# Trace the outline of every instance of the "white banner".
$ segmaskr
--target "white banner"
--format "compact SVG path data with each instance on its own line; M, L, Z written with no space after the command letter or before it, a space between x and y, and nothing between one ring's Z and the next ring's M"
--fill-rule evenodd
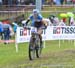
M31 35L31 30L24 29L23 27L19 27L17 28L16 39L17 44L18 43L29 42ZM45 29L44 31L43 29L43 33L42 36L44 41L46 38L45 36L47 35L45 35L46 33Z
M60 26L48 26L46 30L43 30L43 35L42 33L43 40L61 40L65 39L66 40L70 39L74 40L75 38L75 26L62 26L64 27ZM21 28L23 27L18 27L17 30L16 42L18 43L29 42L31 35L31 31L26 29Z
M49 26L46 31L46 40L60 40L58 39L63 40L63 39L67 40L72 39L70 40L75 39L75 26L53 26L51 27Z

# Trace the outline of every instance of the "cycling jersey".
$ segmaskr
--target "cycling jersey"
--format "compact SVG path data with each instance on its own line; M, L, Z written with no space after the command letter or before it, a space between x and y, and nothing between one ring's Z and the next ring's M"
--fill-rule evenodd
M36 16L35 18L33 14L29 16L29 18L31 21L31 25L34 26L35 26L36 23L38 26L40 26L43 16L42 18L41 14L38 14L37 18ZM37 23L37 21L38 21L38 22Z

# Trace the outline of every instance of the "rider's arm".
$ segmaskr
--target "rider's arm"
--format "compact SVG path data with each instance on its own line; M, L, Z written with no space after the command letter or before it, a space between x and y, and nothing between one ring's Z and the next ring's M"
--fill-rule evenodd
M26 22L26 26L28 24L31 19L32 21L33 15L31 14L27 20Z
M46 26L48 26L48 22L44 19L42 19L43 24Z
M26 26L30 20L29 17L26 22Z

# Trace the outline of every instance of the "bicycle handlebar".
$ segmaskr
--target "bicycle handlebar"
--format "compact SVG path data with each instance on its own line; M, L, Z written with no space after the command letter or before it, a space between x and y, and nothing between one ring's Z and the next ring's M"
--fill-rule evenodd
M31 27L29 26L24 26L25 29L29 29L30 31Z
M33 26L26 26L23 28L30 30L32 27ZM43 29L47 29L46 28L45 26L43 26L39 28ZM38 27L33 27L36 28Z

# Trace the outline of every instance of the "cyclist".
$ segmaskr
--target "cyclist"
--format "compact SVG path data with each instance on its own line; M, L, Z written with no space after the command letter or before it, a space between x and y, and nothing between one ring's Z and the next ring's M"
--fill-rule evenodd
M42 46L42 38L41 33L42 35L42 31L41 27L44 26L45 26L46 29L47 25L45 21L44 21L42 16L39 11L40 10L35 9L34 8L32 13L28 18L25 24L25 27L27 25L30 20L31 22L31 26L38 28L37 29L38 35L39 33L40 42L40 46Z

